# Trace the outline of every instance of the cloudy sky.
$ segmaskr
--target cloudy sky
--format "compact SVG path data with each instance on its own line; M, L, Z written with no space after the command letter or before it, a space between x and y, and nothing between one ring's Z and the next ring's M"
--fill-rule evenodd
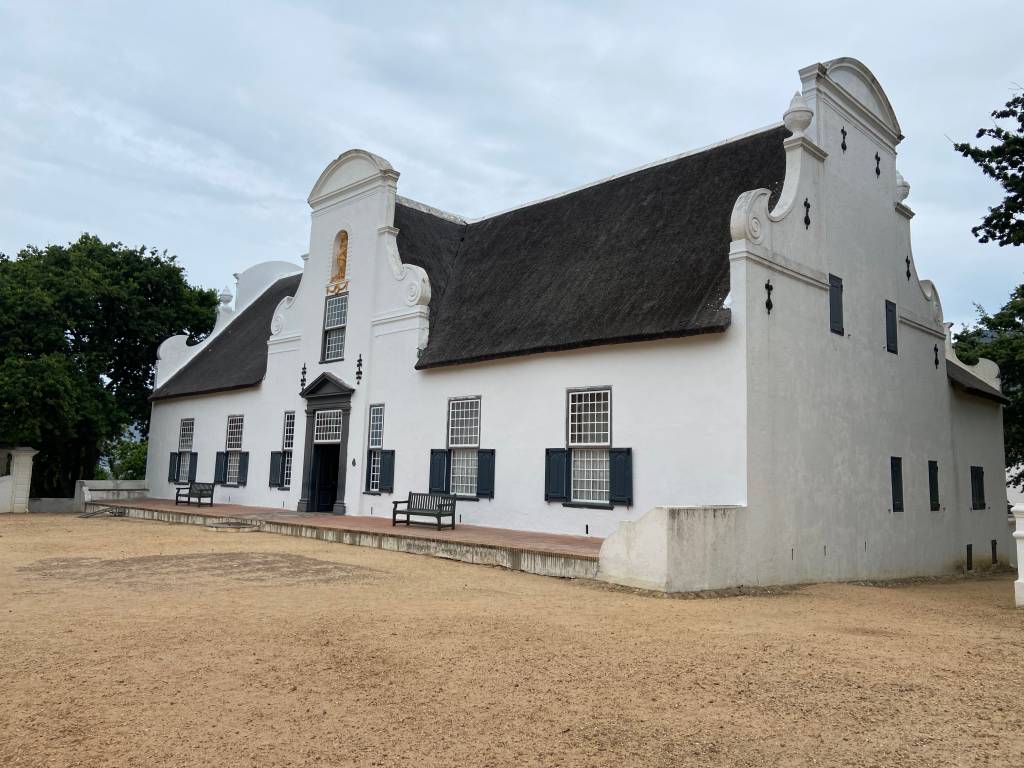
M232 273L261 260L298 258L308 245L307 193L326 163L349 147L367 148L387 158L401 173L399 193L469 217L484 215L781 120L803 65L846 55L864 60L886 89L906 134L897 164L912 186L914 250L919 272L937 281L948 320L970 320L975 301L994 310L1024 277L1024 251L976 244L969 229L999 197L998 187L951 149L951 139L969 138L1024 80L1020 2L958 2L701 3L698 11L681 2L422 2L73 2L0 0L0 252L15 254L24 244L66 243L85 231L133 245L144 243L177 254L194 282L217 288L230 282Z

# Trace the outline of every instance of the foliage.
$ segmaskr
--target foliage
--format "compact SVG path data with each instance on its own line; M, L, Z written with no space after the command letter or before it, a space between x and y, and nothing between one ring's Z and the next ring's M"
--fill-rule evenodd
M1005 197L1002 203L991 209L978 226L971 229L981 243L996 241L1000 246L1024 244L1024 93L1018 93L1001 109L990 113L995 120L1008 120L1012 122L1008 129L996 123L992 127L979 129L975 138L987 138L992 141L988 147L974 146L966 142L954 144L955 150L976 163L986 175L996 180L1004 189Z
M185 333L195 341L212 328L217 302L215 292L190 286L175 258L145 247L131 248L86 234L68 246L27 247L12 259L0 253L0 441L37 447L32 494L42 496L71 496L77 480L94 477L103 448L134 424L143 435L148 432L149 407L157 345L168 336Z
M107 454L110 478L117 480L145 480L147 459L148 441L136 439L130 436L125 436L108 445Z
M999 365L1003 395L1011 402L1004 408L1004 432L1006 464L1011 471L1009 483L1020 488L1024 483L1024 285L1016 288L1003 308L991 316L978 306L978 319L975 325L956 335L954 347L959 358L969 364L974 364L980 356L990 359Z

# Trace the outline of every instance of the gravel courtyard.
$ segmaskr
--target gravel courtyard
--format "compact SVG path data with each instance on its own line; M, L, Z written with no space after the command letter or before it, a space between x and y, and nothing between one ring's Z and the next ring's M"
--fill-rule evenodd
M264 534L216 533L196 527L106 518L0 516L0 766L218 766L678 766L682 765L1019 766L1024 762L1024 612L1012 609L1012 576L889 586L820 585L754 596L678 600L428 558Z

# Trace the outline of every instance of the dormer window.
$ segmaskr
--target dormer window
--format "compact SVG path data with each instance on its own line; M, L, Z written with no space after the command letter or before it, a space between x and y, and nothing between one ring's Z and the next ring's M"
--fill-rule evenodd
M324 326L322 348L322 362L330 362L344 360L346 327L347 323L348 293L337 296L331 296L327 298L325 303Z

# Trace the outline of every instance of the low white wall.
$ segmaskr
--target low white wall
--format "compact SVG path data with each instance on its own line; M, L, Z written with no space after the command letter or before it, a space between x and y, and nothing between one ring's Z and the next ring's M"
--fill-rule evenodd
M148 484L146 480L81 480L77 482L75 496L71 498L34 498L29 500L28 511L42 513L82 513L87 503L148 497Z
M598 579L629 586L669 592L698 591L736 586L742 583L739 558L746 549L747 508L738 506L705 506L701 507L655 507L635 521L625 521L604 541L600 553Z

